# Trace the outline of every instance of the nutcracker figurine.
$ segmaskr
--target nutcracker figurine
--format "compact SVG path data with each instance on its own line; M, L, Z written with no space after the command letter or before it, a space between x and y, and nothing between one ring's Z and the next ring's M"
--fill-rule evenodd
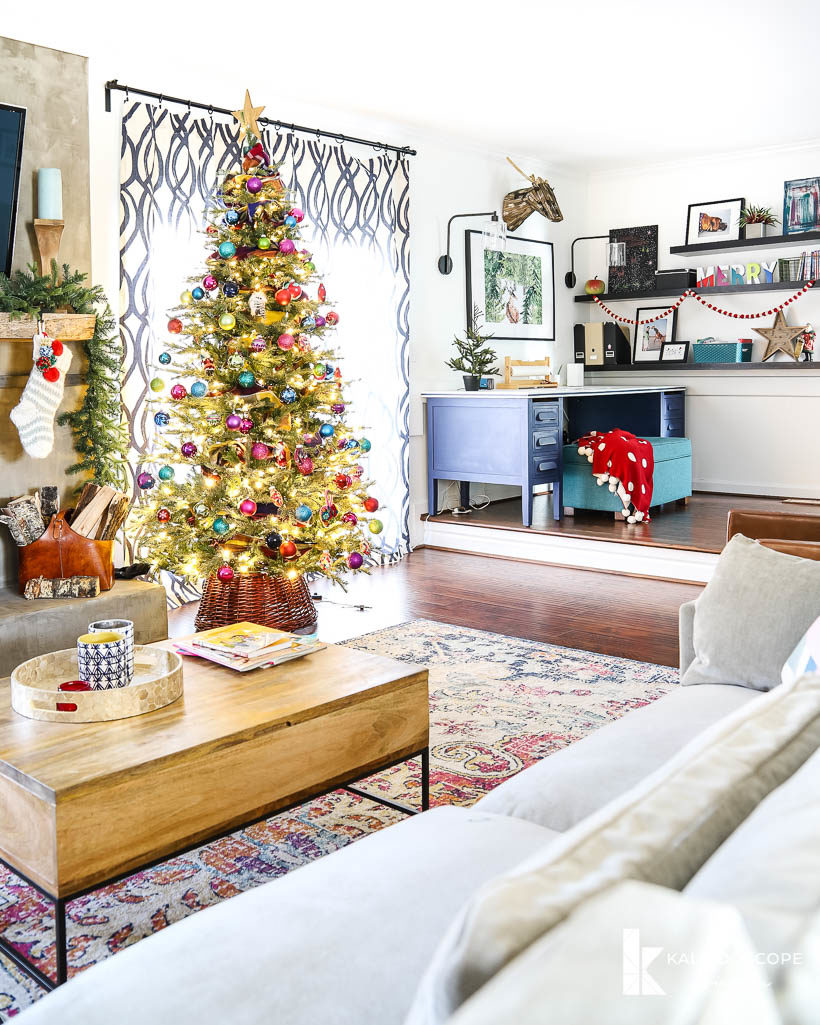
M816 334L809 323L804 332L798 337L802 342L803 360L809 362L813 360L813 354L815 347L815 338Z

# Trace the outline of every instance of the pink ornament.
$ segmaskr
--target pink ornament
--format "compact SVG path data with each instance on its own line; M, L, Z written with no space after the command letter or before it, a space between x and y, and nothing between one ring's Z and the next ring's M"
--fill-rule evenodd
M352 552L348 557L348 566L354 570L359 569L363 564L363 556L358 552Z
M246 434L250 432L254 427L254 423L252 419L246 417L241 419L240 427L239 428L242 433Z
M347 448L347 440L344 438L339 438L337 444L337 448L340 450Z
M345 409L345 405L342 403L334 403L331 407L332 412L336 414L341 414Z
M313 461L309 456L305 456L299 463L298 466L300 473L305 476L309 476L314 471L314 465Z
M270 457L271 451L269 447L265 444L260 442L253 443L251 450L251 454L254 459L263 460Z
M234 578L234 570L228 565L222 565L217 571L217 576L220 581L227 582Z
M297 342L299 350L304 352L310 351L310 340L308 336L304 334L299 334L297 337Z
M363 466L361 464L357 464L352 472L354 477L359 479L363 476L364 470Z
M255 338L251 343L250 346L251 351L256 352L260 352L265 350L267 346L266 340L260 336Z
M293 336L289 333L284 333L278 337L277 342L278 347L283 350L289 350L293 348L295 340Z
M209 291L215 290L218 286L218 282L214 276L209 274L205 276L202 283L204 288Z
M225 422L227 427L231 430L239 430L242 423L242 418L236 413L228 415Z
M302 221L304 217L303 211L299 208L293 208L290 212L290 216L294 217L298 223Z
M259 177L253 176L246 181L246 188L248 192L255 194L262 190L262 182Z
M246 499L241 502L239 507L242 514L249 517L253 516L256 512L257 508L257 503L251 499Z
M342 518L343 522L349 523L354 526L358 523L358 518L355 513L351 512L346 512Z
M180 384L176 384L172 386L170 392L171 398L176 400L180 400L185 397L187 393L185 387Z
M295 245L292 240L285 238L279 244L279 252L285 255L292 254L295 250Z
M197 451L197 446L192 442L184 442L181 447L181 453L184 457L189 458L195 455Z

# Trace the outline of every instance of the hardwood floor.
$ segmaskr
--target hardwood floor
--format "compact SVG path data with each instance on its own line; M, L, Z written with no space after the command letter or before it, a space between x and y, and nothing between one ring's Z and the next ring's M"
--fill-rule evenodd
M320 636L326 641L339 641L415 618L425 618L555 644L667 665L678 664L677 620L679 605L698 596L702 587L695 585L420 548L396 566L382 568L352 580L347 594L337 587L318 585L314 588L324 599L318 603ZM195 603L169 614L171 637L194 632Z
M565 516L559 523L551 518L551 495L540 495L535 498L532 527L526 528L521 524L521 504L518 498L494 503L483 510L456 517L459 524L593 539L706 552L720 552L725 542L727 517L730 509L738 508L771 511L812 513L819 510L784 503L781 499L707 493L693 494L688 506L666 505L661 512L653 510L651 523L630 525L621 520L616 522L612 514L578 509L573 517ZM455 518L448 511L432 518L441 522L453 522Z

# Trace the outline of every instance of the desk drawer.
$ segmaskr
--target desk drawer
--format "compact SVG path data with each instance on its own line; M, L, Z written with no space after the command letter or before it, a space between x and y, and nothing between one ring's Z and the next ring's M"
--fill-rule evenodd
M547 425L558 423L558 402L554 400L552 401L536 401L531 404L531 422L536 427L542 424Z
M683 415L684 410L685 398L684 393L664 393L663 398L663 405L664 413L668 415L675 414Z
M533 458L533 474L534 476L555 474L558 470L560 457L558 453L554 454L544 453Z
M542 454L547 449L557 448L559 441L557 426L551 430L539 430L533 431L531 441L531 450L534 455Z

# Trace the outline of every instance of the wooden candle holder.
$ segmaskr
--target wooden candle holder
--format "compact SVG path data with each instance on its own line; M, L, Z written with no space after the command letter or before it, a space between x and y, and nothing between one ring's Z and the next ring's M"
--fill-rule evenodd
M33 223L39 251L40 274L44 275L49 274L52 260L57 260L62 235L65 225L63 220L35 218Z

